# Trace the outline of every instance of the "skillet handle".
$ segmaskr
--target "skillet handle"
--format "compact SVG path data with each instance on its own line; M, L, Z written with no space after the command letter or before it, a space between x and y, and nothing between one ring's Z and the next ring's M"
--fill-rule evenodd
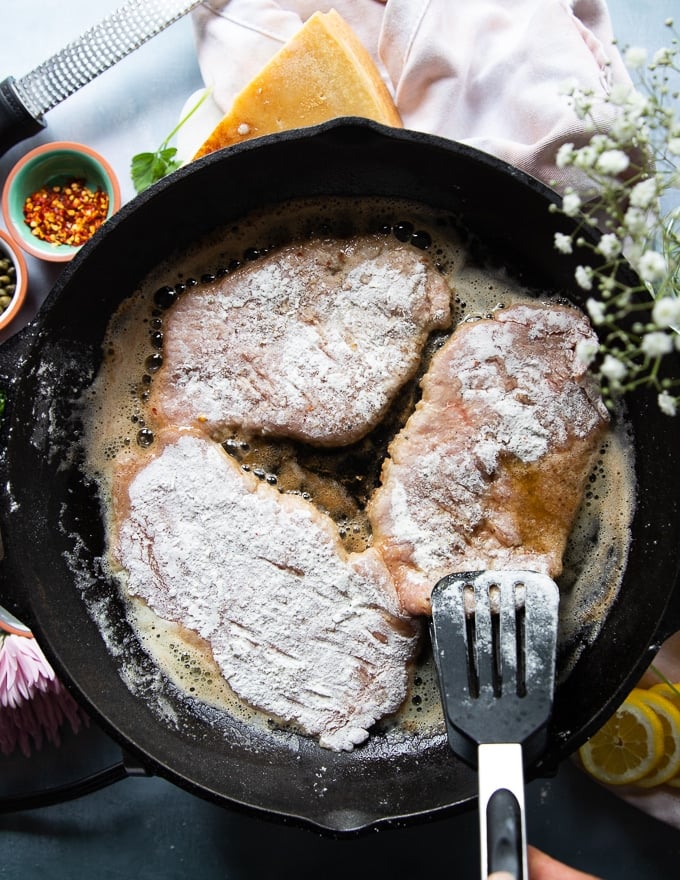
M0 797L0 815L41 808L58 804L77 799L102 789L112 784L134 776L150 776L149 771L139 765L123 752L121 761L87 776L68 783L26 794L16 796Z

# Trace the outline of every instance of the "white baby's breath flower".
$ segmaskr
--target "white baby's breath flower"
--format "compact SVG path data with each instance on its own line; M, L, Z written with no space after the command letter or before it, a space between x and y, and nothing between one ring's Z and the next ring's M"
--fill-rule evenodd
M583 120L591 113L593 106L593 100L592 93L585 91L575 93L573 97L573 108L575 113L579 119Z
M581 207L581 199L577 193L573 192L568 192L563 196L562 209L565 215L572 217L578 213Z
M562 81L558 86L558 93L562 95L570 96L578 89L579 85L577 78L573 76L571 76Z
M655 325L659 327L670 327L680 323L680 298L676 297L667 296L659 298L655 302L652 311L652 319Z
M563 254L571 254L573 249L572 244L572 240L570 236L556 231L554 238L554 244L556 249Z
M671 352L673 348L673 342L672 337L665 333L658 331L654 331L644 335L641 344L641 349L644 354L651 358L655 358L660 357Z
M658 405L662 413L669 416L675 416L677 412L677 404L675 399L666 391L663 391L658 394L657 401Z
M670 66L673 62L673 53L671 49L667 48L662 48L656 51L652 59L652 65L657 66Z
M610 354L607 354L604 359L601 368L602 374L608 379L613 382L621 382L625 377L627 373L627 369L624 363L619 359Z
M585 290L592 290L592 281L593 273L591 268L583 265L576 267L575 274L575 278L578 285Z
M598 158L598 153L595 147L590 145L587 145L574 152L573 163L575 166L584 170L588 170L594 167Z
M621 150L612 149L604 151L598 158L594 166L602 173L614 176L621 173L628 168L630 161L626 153Z
M626 50L624 57L625 64L631 69L639 69L645 65L647 58L647 49L640 47L631 47Z
M641 93L634 89L630 89L627 94L624 105L626 114L632 119L638 119L646 115L650 112L650 104L648 99Z
M625 114L619 116L613 121L611 131L614 138L620 143L624 144L633 140L638 133L638 126L636 120L628 118Z
M573 143L565 143L560 146L556 155L556 166L561 169L571 164L573 160L574 151L574 147Z
M633 89L631 84L627 82L620 82L614 84L611 89L609 95L609 102L615 106L620 106L626 104Z
M605 307L602 302L593 298L589 298L586 303L586 308L594 325L601 325L605 319Z
M626 212L623 222L627 233L634 238L638 236L645 235L647 231L647 218L645 212L636 207L629 207Z
M607 259L612 259L620 253L622 248L621 243L617 236L612 233L607 233L602 236L597 246L597 250Z
M657 194L657 181L653 176L647 179L639 182L632 188L630 195L630 204L635 207L642 208L648 208L656 198Z
M595 133L590 140L590 144L596 148L599 152L609 149L614 149L618 147L618 145L608 134L602 133Z
M640 276L646 282L652 283L661 279L666 274L666 262L662 254L652 250L647 250L641 256L637 262L637 269Z
M586 339L583 339L578 342L575 350L576 356L583 364L586 367L590 366L593 362L599 349L599 344L595 339L590 338Z
M590 137L578 147L568 143L557 152L557 166L581 170L581 189L565 188L561 214L576 218L580 231L569 236L555 235L554 244L558 252L596 254L602 262L597 266L584 256L575 271L575 284L589 293L585 308L600 337L595 344L580 343L576 353L584 366L598 374L607 407L623 394L645 386L655 390L662 413L680 416L680 370L665 359L674 350L680 353L680 207L670 209L666 203L678 204L674 188L680 189L680 118L677 101L680 94L680 36L669 19L672 30L672 46L655 52L650 63L645 48L631 47L623 53L625 63L632 72L632 81L614 85L606 96L574 86L566 100ZM601 231L595 242L584 233L589 228ZM627 272L631 265L637 274Z

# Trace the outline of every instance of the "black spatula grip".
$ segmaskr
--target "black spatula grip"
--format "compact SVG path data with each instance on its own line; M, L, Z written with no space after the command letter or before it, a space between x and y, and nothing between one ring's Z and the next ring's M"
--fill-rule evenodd
M499 789L493 793L487 804L487 869L489 874L499 871L505 871L518 880L525 880L523 873L521 809L513 793L506 789Z

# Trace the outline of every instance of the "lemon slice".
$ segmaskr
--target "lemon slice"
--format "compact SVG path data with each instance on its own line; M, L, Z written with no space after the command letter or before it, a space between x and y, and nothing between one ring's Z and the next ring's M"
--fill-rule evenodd
M660 760L652 771L636 782L638 786L649 788L668 782L680 771L680 709L661 694L650 690L637 691L637 697L655 711L661 722L663 729L664 751Z
M664 729L661 721L651 706L640 699L635 689L605 724L580 748L578 753L585 769L598 781L611 785L624 785L634 783L653 771L661 760L664 752Z
M665 683L659 683L649 688L649 691L663 697L680 711L680 683L672 683L672 685ZM675 788L680 788L680 769L677 773L666 781L669 786Z
M675 683L669 684L665 682L660 682L648 688L649 692L657 694L665 698L672 703L680 710L680 683Z

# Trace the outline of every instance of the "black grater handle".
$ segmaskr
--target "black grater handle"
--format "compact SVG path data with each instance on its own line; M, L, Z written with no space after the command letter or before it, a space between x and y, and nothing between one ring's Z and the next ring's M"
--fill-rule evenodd
M18 95L13 77L9 77L0 82L0 156L5 154L14 145L40 132L45 126L44 122L32 115Z

